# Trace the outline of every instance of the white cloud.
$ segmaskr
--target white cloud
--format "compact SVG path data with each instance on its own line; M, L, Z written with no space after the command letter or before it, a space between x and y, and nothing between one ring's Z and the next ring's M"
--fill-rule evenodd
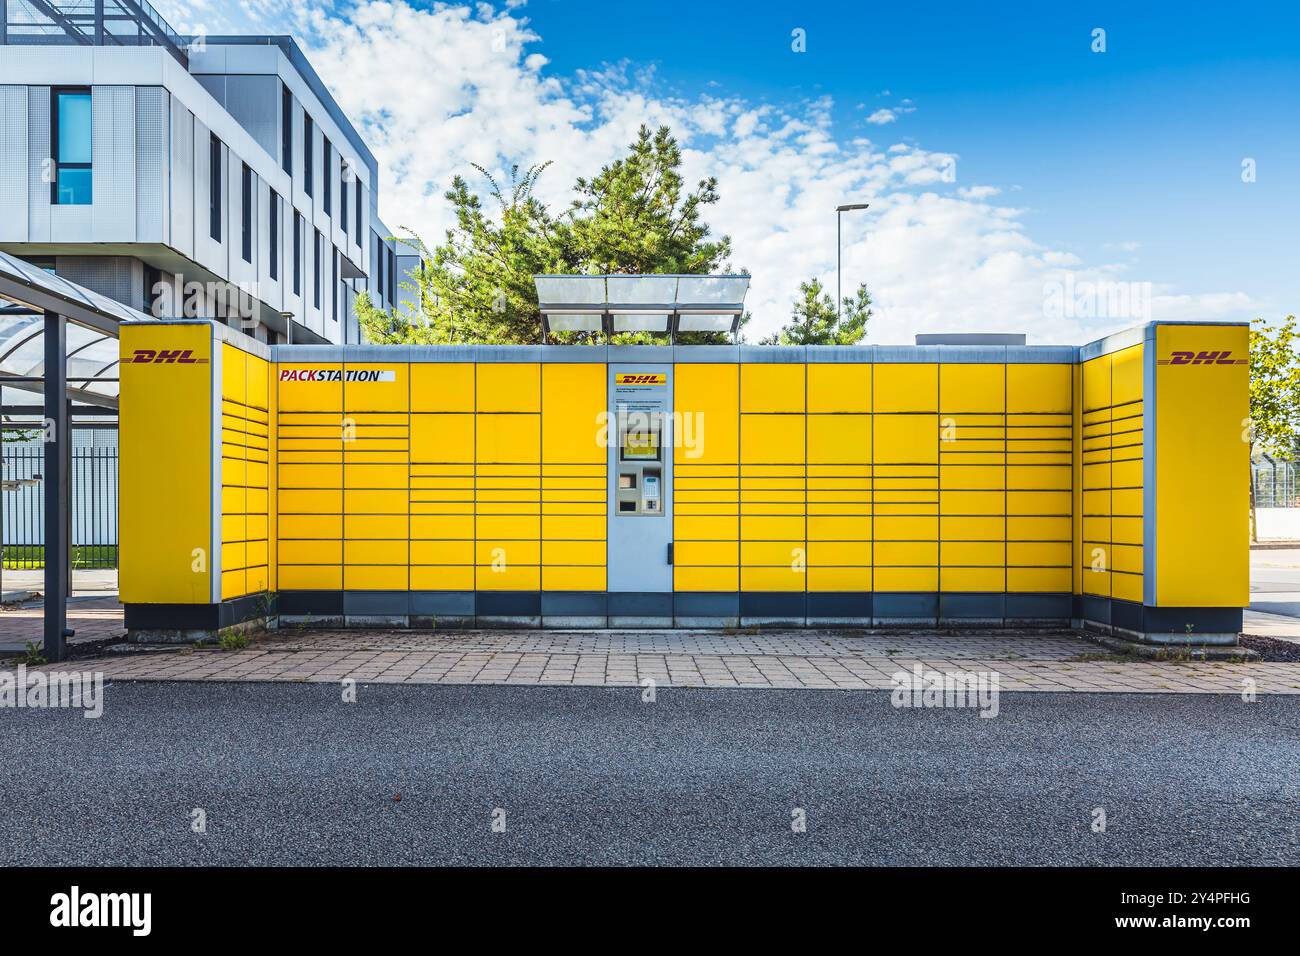
M296 32L313 64L370 143L381 165L380 212L389 227L411 226L433 243L452 222L443 194L456 173L484 188L470 164L479 163L501 178L512 164L552 163L539 184L539 196L557 209L567 205L574 178L591 174L623 152L640 125L670 124L681 144L687 183L717 175L722 200L705 214L715 231L733 237L733 265L752 270L750 338L767 333L783 323L800 281L815 276L835 288L837 204L870 201L870 211L844 214L843 278L845 291L866 280L878 304L869 340L906 343L916 331L1025 331L1037 342L1080 342L1142 319L1051 308L1049 292L1069 280L1076 289L1091 283L1143 282L1116 263L1087 264L1072 252L1037 243L1026 232L1021 208L995 204L997 186L957 184L956 152L928 150L911 143L879 144L834 128L829 97L779 105L702 93L690 99L666 94L652 70L618 62L561 78L546 71L545 42L521 19L483 5L415 8L400 0L369 0L348 8L346 17L306 6L305 0L243 0L243 12L268 32ZM1235 290L1202 295L1152 285L1148 301L1154 318L1237 318L1261 305ZM915 107L906 102L887 111L891 120Z
M895 122L899 115L893 110L886 108L880 108L873 112L866 118L866 122L875 125L884 125Z

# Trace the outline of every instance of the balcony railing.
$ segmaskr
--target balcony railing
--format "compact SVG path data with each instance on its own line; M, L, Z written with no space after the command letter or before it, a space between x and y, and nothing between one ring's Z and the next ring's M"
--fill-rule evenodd
M143 46L161 46L188 69L188 39L178 34L146 0L0 0L0 44L20 45Z

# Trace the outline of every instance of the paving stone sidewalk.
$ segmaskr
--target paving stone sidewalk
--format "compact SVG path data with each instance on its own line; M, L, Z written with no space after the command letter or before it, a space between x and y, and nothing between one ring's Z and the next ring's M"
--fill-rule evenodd
M1241 694L1249 688L1260 694L1300 694L1300 663L1170 662L1120 658L1074 634L809 631L719 632L661 631L470 631L464 632L282 631L239 651L180 649L75 661L77 670L99 670L107 679L178 681L255 681L415 683L635 686L650 678L657 686L892 689L894 675L920 664L925 671L998 673L1002 691Z

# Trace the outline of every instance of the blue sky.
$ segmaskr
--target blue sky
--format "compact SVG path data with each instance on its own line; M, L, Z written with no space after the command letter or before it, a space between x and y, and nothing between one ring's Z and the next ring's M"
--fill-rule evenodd
M1106 243L1141 242L1137 257L1156 276L1197 286L1238 286L1277 296L1284 309L1300 306L1300 3L967 3L883 4L697 3L670 0L638 5L634 30L627 19L595 13L605 5L558 0L533 1L525 9L556 72L569 72L590 66L594 57L655 65L660 81L686 95L709 88L772 102L822 92L835 96L835 116L846 132L864 130L859 102L875 108L909 97L917 107L889 129L903 138L960 153L961 177L1020 190L1015 200L1031 208L1024 219L1036 237L1084 254L1103 254ZM809 34L806 55L790 55L788 37L793 25ZM1247 187L1240 179L1242 157L1257 159L1258 179ZM1091 32L1106 29L1106 53L1091 52Z
M360 6L339 2L313 21L298 5L249 0L238 28L295 33L348 110L359 118L393 176L380 209L391 228L402 222L436 237L446 220L439 194L472 161L499 168L553 158L549 198L561 203L573 173L588 173L617 154L638 121L671 122L684 141L690 170L719 175L724 202L711 218L736 241L735 263L754 270L758 327L776 324L801 275L834 280L834 203L869 197L875 210L847 227L845 283L867 280L881 308L877 340L905 340L913 330L980 326L1079 336L1133 323L1130 316L1045 316L1040 306L1044 284L1063 277L1153 284L1154 317L1240 319L1300 309L1300 4L944 3L894 5L682 2L624 3L546 0L471 10L379 0ZM222 30L220 8L170 1L158 5L171 18ZM795 29L806 31L806 53L791 50ZM1095 28L1105 29L1105 53L1092 52ZM1241 181L1245 159L1255 160L1256 181Z

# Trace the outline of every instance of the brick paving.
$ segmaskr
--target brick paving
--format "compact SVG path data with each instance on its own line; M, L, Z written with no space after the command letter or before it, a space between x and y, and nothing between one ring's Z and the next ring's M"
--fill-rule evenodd
M122 637L125 633L122 608L115 593L91 596L75 596L69 599L67 607L67 626L77 632L71 642L76 643ZM39 600L14 607L0 607L0 652L21 651L29 640L39 645L43 640L43 605Z
M1300 663L1170 662L1114 657L1096 645L1070 633L989 633L806 631L723 632L660 631L469 631L465 632L289 631L273 634L240 651L202 650L149 651L76 661L76 668L102 671L107 679L179 681L258 681L402 683L606 686L638 686L650 678L657 687L893 689L893 675L919 664L927 671L996 673L1003 691L1238 694L1249 688L1260 694L1300 694Z

